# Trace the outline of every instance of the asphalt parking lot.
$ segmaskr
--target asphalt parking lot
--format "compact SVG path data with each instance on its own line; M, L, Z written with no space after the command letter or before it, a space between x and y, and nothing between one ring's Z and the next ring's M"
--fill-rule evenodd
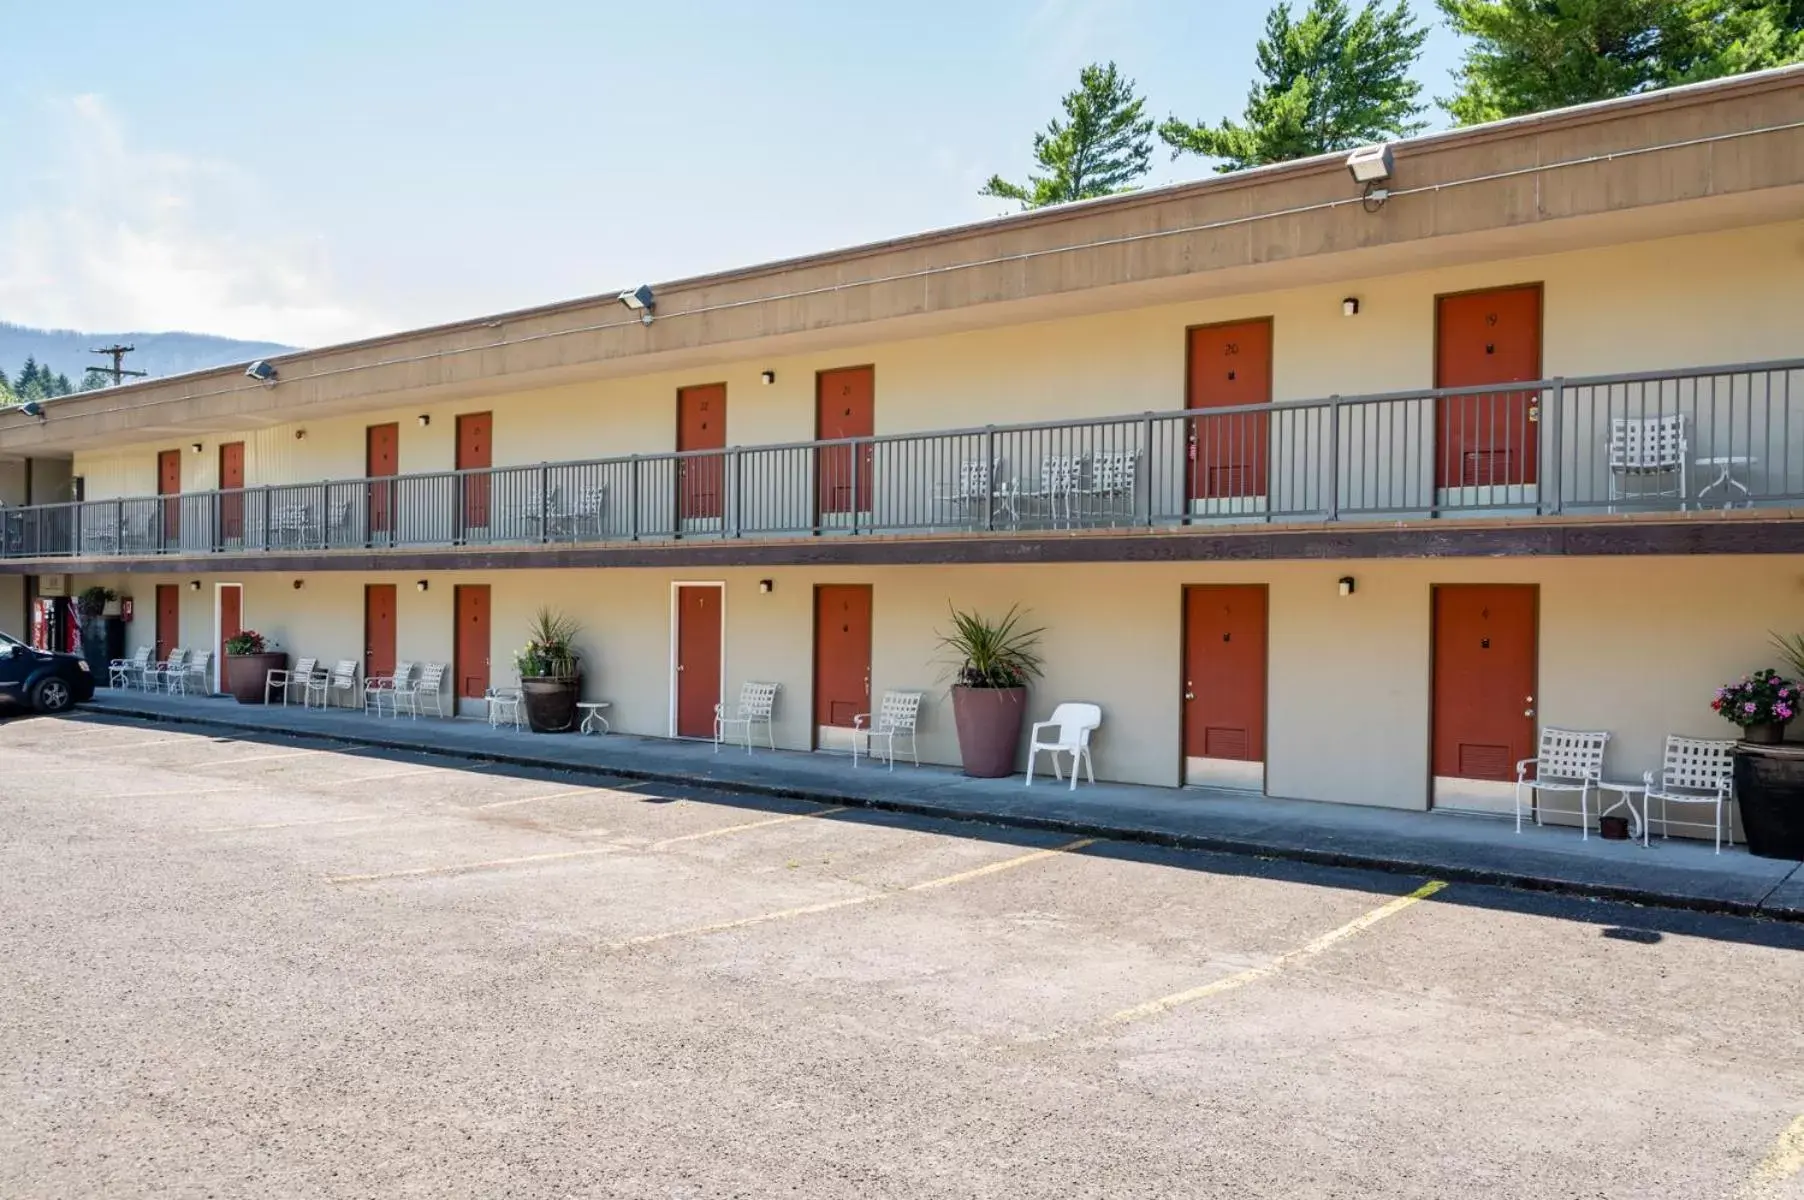
M724 794L74 717L0 722L0 1196L511 1197L1804 1197L1804 926L1652 910L1434 881L1105 842Z

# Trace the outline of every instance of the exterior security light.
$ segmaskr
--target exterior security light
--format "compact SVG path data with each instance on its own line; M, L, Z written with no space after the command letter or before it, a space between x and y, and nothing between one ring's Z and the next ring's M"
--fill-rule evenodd
M278 373L275 367L266 361L258 360L249 365L244 372L246 376L266 386L272 386L277 380Z
M417 422L420 427L429 427L431 422L431 418L429 414L420 414L417 419Z
M651 325L655 309L655 297L650 285L641 285L637 288L621 292L618 297L619 302L628 309L639 313L642 324Z
M1352 152L1346 160L1346 166L1355 182L1364 185L1383 183L1392 176L1394 164L1392 150L1388 143L1360 148Z
M1358 315L1360 311L1360 302L1358 298L1354 297L1348 297L1343 300L1342 305L1342 312L1345 317L1353 317Z
M416 582L416 590L422 593L429 591L429 581L422 579Z
M191 451L197 454L202 452L203 448L203 444L199 442L191 443Z
M17 406L17 410L24 415L37 418L41 421L46 419L43 407L39 402L32 400L23 403Z
M197 580L191 580L189 584L190 591L199 592L202 587L201 581Z
M766 386L774 384L776 376L774 371L770 370L761 371L760 380Z
M1350 576L1340 577L1339 584L1339 592L1341 596L1350 596L1354 594L1356 589L1356 582L1354 577Z

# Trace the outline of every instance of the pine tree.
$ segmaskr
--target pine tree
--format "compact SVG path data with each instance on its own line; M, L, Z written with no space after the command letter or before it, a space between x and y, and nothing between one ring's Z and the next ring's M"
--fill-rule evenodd
M1034 134L1033 149L1036 163L1046 174L1030 176L1024 185L993 176L979 194L1013 200L1030 209L1131 190L1150 168L1154 121L1144 116L1144 98L1136 95L1134 81L1121 78L1113 61L1104 66L1093 64L1082 69L1079 88L1062 98L1065 120L1052 119L1044 132Z
M1241 124L1227 119L1214 127L1170 118L1160 126L1159 137L1177 154L1192 153L1222 160L1216 169L1223 172L1357 147L1411 135L1423 129L1420 85L1408 76L1428 35L1402 0L1386 11L1378 0L1369 0L1355 17L1343 0L1313 0L1301 19L1293 20L1288 2L1281 2L1267 14L1265 32L1255 48L1259 77L1252 85Z
M106 370L96 367L90 367L85 370L79 390L84 392L102 389L112 384L112 376Z
M1477 123L1755 70L1804 59L1804 3L1799 0L1437 0L1450 25L1471 42L1455 75L1460 91L1440 103L1461 124Z

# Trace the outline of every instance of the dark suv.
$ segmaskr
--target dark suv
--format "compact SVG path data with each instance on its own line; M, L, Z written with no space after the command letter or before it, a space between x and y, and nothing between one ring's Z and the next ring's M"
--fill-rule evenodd
M44 652L33 649L4 634L0 634L0 705L11 704L31 707L41 713L59 713L93 698L95 686L87 660L73 654Z

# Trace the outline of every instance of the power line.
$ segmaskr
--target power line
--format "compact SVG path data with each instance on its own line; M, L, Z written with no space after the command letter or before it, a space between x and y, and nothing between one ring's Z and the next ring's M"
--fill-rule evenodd
M114 386L120 385L125 377L148 377L148 371L125 369L122 365L124 355L135 351L135 346L115 344L106 348L92 350L91 353L112 357L112 367L90 368L91 371L98 371L112 376Z

